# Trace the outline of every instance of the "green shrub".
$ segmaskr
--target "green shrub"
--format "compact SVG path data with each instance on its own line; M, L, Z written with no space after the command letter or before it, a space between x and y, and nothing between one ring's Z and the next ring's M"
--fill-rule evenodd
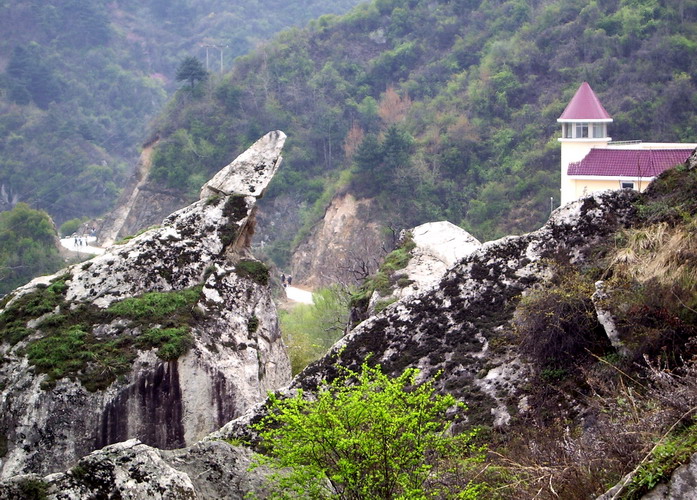
M269 277L269 268L261 262L254 260L240 260L235 266L235 271L240 277L252 280L261 285L264 286L268 285Z
M149 292L137 297L129 298L111 305L106 311L112 314L125 317L136 320L147 320L151 322L168 319L170 319L177 313L185 312L189 309L198 301L201 291L201 286L177 291L163 292Z
M27 478L21 480L18 485L18 489L22 499L27 500L44 500L48 498L47 494L48 488L47 483L40 479Z
M193 344L194 339L188 327L179 327L181 328L150 329L139 337L136 342L136 346L142 349L158 347L157 356L166 361L170 361L175 360L187 352Z
M637 500L660 483L669 479L673 471L690 460L691 456L697 451L697 423L689 427L681 429L667 437L662 443L657 444L652 451L649 459L639 467L620 498L624 500Z
M451 424L445 414L454 407L465 408L450 395L436 395L432 381L417 383L418 369L409 369L397 378L383 374L379 366L372 368L364 364L359 373L340 367L341 376L330 382L325 382L311 399L306 399L300 390L295 397L283 399L272 394L269 398L269 415L254 427L261 435L261 447L269 456L257 456L257 462L282 472L271 476L275 489L271 498L286 498L295 494L307 498L360 498L383 499L408 498L478 498L478 486L471 483L451 489L443 480L448 474L447 459L456 459L458 468L464 469L481 459L482 450L471 445L475 431L453 436L447 432Z
M59 229L59 232L62 237L66 237L74 234L83 223L89 219L86 216L81 218L74 218L67 221L62 224Z

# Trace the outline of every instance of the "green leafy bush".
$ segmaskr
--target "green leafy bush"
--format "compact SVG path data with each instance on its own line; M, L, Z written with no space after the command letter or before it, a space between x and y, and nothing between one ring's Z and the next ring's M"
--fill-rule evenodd
M479 487L470 482L451 490L442 480L451 472L446 465L446 458L456 458L463 469L480 459L482 451L469 443L477 432L473 431L454 436L447 433L450 426L446 413L455 407L465 408L449 395L436 395L432 381L417 383L418 370L409 369L395 379L383 373L379 366L372 368L364 364L359 373L341 367L341 376L322 385L314 397L306 399L301 391L294 397L286 399L270 395L268 416L255 426L262 439L261 446L269 455L256 457L258 463L280 470L273 478L276 489L271 498L288 498L298 495L305 498L361 498L384 499L407 498L477 498Z
M269 268L261 262L254 260L240 260L235 266L235 272L242 278L250 279L263 286L268 285L269 277Z
M166 361L170 361L175 360L187 352L189 348L193 345L193 337L188 327L181 327L177 328L150 329L139 337L136 342L136 346L142 349L155 347L158 348L157 356Z

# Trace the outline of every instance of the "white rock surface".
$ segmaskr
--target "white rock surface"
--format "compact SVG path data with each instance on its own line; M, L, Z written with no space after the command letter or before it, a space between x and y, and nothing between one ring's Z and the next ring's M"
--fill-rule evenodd
M408 296L420 290L426 289L436 284L454 264L480 247L481 243L465 230L447 221L439 221L420 225L411 230L412 238L416 246L411 252L412 256L407 266L400 274L405 274L407 279L414 282L407 287L395 290L395 295L400 298Z
M25 318L29 334L16 345L0 342L0 435L7 440L7 451L0 459L0 478L30 472L43 474L67 468L80 457L101 446L133 438L161 448L182 447L197 440L236 417L266 396L267 392L290 382L290 363L280 336L275 306L268 287L238 270L240 258L249 258L247 246L253 227L255 203L279 166L285 135L278 131L267 134L204 187L201 200L169 216L160 228L152 229L119 246L110 247L104 254L55 274L68 285L60 304L39 319ZM187 353L170 362L157 358L155 349L139 351L129 371L115 378L105 390L88 391L79 381L61 378L53 388L41 388L47 376L35 372L26 358L26 347L45 335L41 323L84 309L82 329L98 339L125 338L138 339L146 329L161 328L160 324L149 324L99 313L116 302L148 292L179 291L200 285L201 292L185 323L194 340ZM44 276L15 291L4 312L41 289L52 280ZM92 360L90 366L99 368L100 359ZM116 368L105 366L103 374Z

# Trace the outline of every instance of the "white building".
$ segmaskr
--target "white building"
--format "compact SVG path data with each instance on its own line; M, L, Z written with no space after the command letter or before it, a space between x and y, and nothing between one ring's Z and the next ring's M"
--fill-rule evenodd
M682 163L690 156L697 144L626 142L613 142L608 135L608 126L613 120L587 82L583 82L557 121L562 124L561 151L561 205L565 204L592 193L609 189L633 188L642 191L657 176L666 169Z

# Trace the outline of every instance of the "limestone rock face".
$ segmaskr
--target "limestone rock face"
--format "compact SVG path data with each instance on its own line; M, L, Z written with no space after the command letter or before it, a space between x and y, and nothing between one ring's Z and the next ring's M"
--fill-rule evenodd
M267 392L290 382L290 364L280 336L275 306L265 282L264 266L250 258L247 246L253 230L255 204L280 164L285 134L271 131L202 188L201 200L167 217L161 227L146 232L121 245L111 247L104 255L32 282L12 293L0 316L3 331L0 358L0 477L30 472L43 474L69 468L82 456L99 447L133 438L160 448L179 448L196 441L264 398ZM188 298L167 315L158 315L159 304L147 305L152 292L161 293L151 300ZM140 313L124 308L134 298Z
M377 210L371 200L357 200L350 194L336 196L327 209L323 219L313 230L307 242L299 246L294 253L291 264L291 274L295 282L314 288L333 284L337 282L355 284L354 271L359 271L359 267L366 262L375 272L378 259L383 253L384 238L381 234L380 224L376 222L366 222L378 219L370 212Z
M507 425L513 410L526 411L525 393L521 389L529 373L528 368L518 355L511 322L518 297L549 274L547 267L550 260L559 258L573 262L582 262L585 256L604 237L633 220L635 193L624 192L598 194L557 209L542 229L522 236L511 236L484 244L467 255L448 271L436 285L401 300L363 322L335 345L331 352L321 360L311 365L295 378L294 384L310 391L323 379L331 379L336 373L336 363L356 370L369 354L389 373L399 374L407 367L420 368L423 376L431 378L442 372L437 381L441 389L459 398L469 405L468 417L472 422L498 426Z

